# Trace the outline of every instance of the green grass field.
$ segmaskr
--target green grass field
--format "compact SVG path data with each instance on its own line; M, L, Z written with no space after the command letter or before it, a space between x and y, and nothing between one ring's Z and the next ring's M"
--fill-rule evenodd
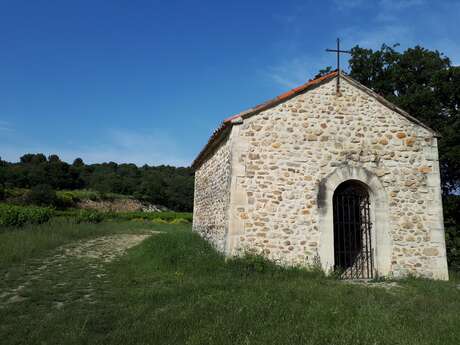
M96 225L78 224L57 220L51 223L15 231L0 233L0 292L19 288L14 301L0 298L0 344L303 344L364 344L368 345L385 344L460 344L460 281L457 274L448 282L411 279L398 282L398 287L388 288L359 286L324 277L320 272L280 268L255 257L227 261L190 230L190 225L153 224L148 222L104 222ZM46 261L69 242L114 234L146 234L154 230L159 231L112 262L104 263L92 258L65 257L52 261Z

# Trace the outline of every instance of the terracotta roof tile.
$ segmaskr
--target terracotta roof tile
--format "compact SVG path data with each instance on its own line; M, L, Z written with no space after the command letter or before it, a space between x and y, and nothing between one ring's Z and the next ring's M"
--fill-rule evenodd
M206 145L200 152L192 164L192 166L195 170L199 166L206 157L210 150L220 137L227 127L232 126L232 121L240 117L244 118L260 112L261 111L268 109L284 101L289 99L313 86L336 76L338 71L334 71L330 73L318 78L311 80L306 83L284 93L272 99L267 101L247 110L226 118L212 134Z
M213 133L205 146L200 152L192 164L192 168L196 169L202 163L212 149L219 141L223 136L224 132L233 125L232 121L238 118L245 118L277 105L293 97L326 80L336 77L338 72L334 70L333 72L312 80L302 85L284 93L272 99L247 110L231 116L225 119ZM403 116L409 120L423 127L432 133L434 136L439 137L439 134L431 128L390 102L380 95L344 74L341 72L341 76L350 83L364 92L373 97L378 101L387 107Z

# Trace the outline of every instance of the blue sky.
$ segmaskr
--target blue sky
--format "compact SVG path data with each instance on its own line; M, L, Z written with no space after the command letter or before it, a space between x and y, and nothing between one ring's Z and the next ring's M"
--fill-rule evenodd
M189 165L222 119L259 103L308 80L322 67L334 64L335 58L323 50L334 46L336 37L342 37L344 49L358 44L363 47L378 48L383 43L400 43L403 48L419 44L445 53L456 64L460 63L459 24L460 0L432 1L427 0L273 1L202 1L80 0L76 1L2 0L0 4L0 158L15 162L25 152L56 153L67 162L79 156L86 162L110 161L155 164Z

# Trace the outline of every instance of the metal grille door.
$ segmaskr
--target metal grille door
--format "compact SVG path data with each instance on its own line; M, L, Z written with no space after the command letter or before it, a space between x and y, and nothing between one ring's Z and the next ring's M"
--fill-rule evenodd
M368 193L365 187L358 182L351 181L343 183L339 186L334 194L333 200L334 214L334 252L335 264L334 269L341 274L342 279L368 279L373 278L374 274L371 235L371 225L369 212L370 206Z

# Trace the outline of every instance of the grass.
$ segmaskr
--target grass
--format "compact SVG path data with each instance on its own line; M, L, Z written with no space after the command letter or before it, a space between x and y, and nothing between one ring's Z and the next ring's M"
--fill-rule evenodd
M193 213L187 212L161 211L163 212L116 212L108 213L107 217L109 218L112 217L113 219L126 220L140 219L149 220L162 220L166 222L185 222L192 223Z
M144 212L140 211L126 212L102 212L93 210L71 209L65 210L56 210L54 213L55 216L69 218L73 217L77 217L83 212L98 214L103 218L107 220L117 220L121 221L138 220L162 221L166 223L172 223L170 222L181 223L191 223L193 218L193 214L189 212L162 211L158 212Z
M133 196L114 193L102 193L94 190L84 189L80 189L76 190L64 190L56 191L57 197L65 197L70 198L74 200L84 200L86 199L96 201L106 200L125 199L132 199Z
M0 338L3 344L247 344L364 344L368 345L457 344L460 337L460 290L455 286L460 283L459 275L453 275L454 280L449 282L409 279L399 282L400 287L391 289L372 288L348 284L325 277L320 273L294 268L288 269L275 266L257 257L226 260L190 230L190 225L177 225L126 222L91 225L57 225L51 230L41 225L41 232L65 236L21 257L22 266L49 252L51 248L70 240L113 232L137 232L149 229L164 231L148 239L118 260L95 269L89 260L77 259L64 261L59 271L49 270L22 295L28 299L22 302L7 304L0 311ZM12 276L18 265L12 264L7 270ZM91 301L83 299L89 288L92 292ZM2 264L6 259L11 263L11 255L0 257ZM70 286L60 286L61 282L69 282ZM6 238L6 234L1 234L0 243ZM24 233L17 239L24 239L28 236Z
M118 233L134 232L146 228L144 222L130 222L128 226L125 222L105 222L98 224L89 224L91 223L77 224L70 219L62 218L54 218L46 224L38 225L28 224L21 228L3 228L0 232L0 268L4 268L14 264L24 264L28 259L43 255L48 251L66 243L81 239L101 236L109 234Z
M62 190L56 191L56 196L61 197L70 198L74 200L83 200L87 199L95 201L107 200L124 199L129 199L133 198L133 196L114 193L102 193L98 191L94 190L86 189L78 189L74 190ZM20 197L30 191L30 189L24 188L19 188L15 187L13 188L6 188L5 193L7 197Z

